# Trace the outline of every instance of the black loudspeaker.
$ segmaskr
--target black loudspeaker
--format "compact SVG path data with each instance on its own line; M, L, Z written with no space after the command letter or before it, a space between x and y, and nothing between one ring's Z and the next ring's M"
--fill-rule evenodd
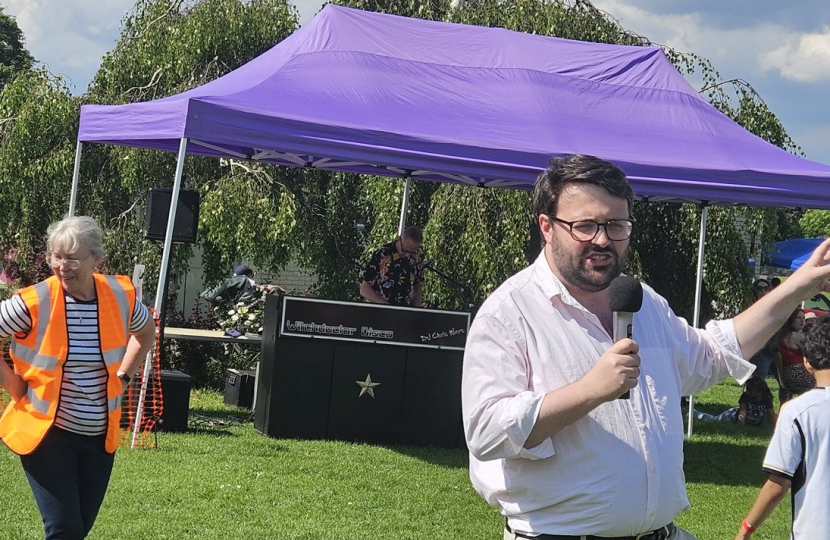
M255 380L255 372L251 371L232 369L227 369L226 376L224 394L224 404L229 405L246 408L251 408L253 404L253 399Z
M183 432L187 430L191 381L191 377L183 372L162 370L160 374L162 391L163 407L161 416L156 426L156 430L171 432Z
M195 243L197 234L200 197L198 191L181 189L179 193L179 200L173 230L172 242L190 244ZM164 241L166 232L172 194L172 188L150 188L148 199L145 224L146 238L153 240Z

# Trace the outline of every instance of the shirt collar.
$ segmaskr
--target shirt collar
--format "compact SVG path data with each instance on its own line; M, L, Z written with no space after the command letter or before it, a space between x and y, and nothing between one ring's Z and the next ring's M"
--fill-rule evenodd
M549 299L553 300L556 296L560 296L564 302L572 304L577 304L564 285L553 272L549 264L545 254L544 248L533 263L535 281Z

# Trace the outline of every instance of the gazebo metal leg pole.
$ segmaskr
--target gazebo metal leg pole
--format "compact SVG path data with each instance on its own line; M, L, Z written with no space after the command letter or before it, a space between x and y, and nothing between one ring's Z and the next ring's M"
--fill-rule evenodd
M695 298L693 320L693 328L699 328L701 305L703 280L705 245L708 214L708 203L702 203L698 256ZM691 436L693 432L693 422L694 396L689 396L687 431L687 437Z
M76 148L76 152L72 180L72 181L68 214L69 217L74 216L77 200L80 166L82 151L82 142L77 140Z
M408 174L406 177L403 196L402 199L400 218L399 222L398 235L402 235L404 230L406 227L406 216L409 202L411 186L411 178Z
M172 249L172 239L177 208L182 179L184 162L186 153L188 138L181 138L174 181L173 191L172 191L162 258L159 270L159 275L154 306L155 312L160 317L163 302L170 257ZM152 364L149 353L145 361L142 382L136 413L131 448L135 448L143 414L143 410L150 376L152 369ZM157 338L160 343L163 339L163 332L159 332Z

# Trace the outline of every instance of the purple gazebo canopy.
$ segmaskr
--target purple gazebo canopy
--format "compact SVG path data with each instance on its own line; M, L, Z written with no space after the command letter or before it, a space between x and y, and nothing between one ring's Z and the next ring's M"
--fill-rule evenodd
M418 178L496 187L529 188L552 155L588 153L613 161L627 173L639 197L660 200L830 209L830 167L792 155L749 133L703 100L673 67L659 48L610 45L566 40L499 29L419 20L328 5L310 23L259 57L223 77L181 94L149 102L114 106L90 105L82 107L79 140L177 152L180 139L189 138L189 154L256 160L278 164Z

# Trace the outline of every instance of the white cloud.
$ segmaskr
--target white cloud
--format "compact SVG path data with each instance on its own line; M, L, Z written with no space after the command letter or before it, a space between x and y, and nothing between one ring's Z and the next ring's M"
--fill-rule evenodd
M760 56L760 62L763 69L768 70L776 70L785 78L803 82L814 82L830 78L830 27L825 27L822 33L812 33L793 36L782 45Z
M33 56L55 74L69 77L78 91L83 91L100 65L101 57L115 45L119 36L122 17L134 6L134 0L0 0L6 14L14 16L24 35L26 46Z
M769 69L764 58L771 51L783 47L794 35L793 31L771 22L740 28L721 28L711 24L705 14L696 12L677 14L666 14L649 12L619 0L595 0L594 4L620 21L623 27L645 36L654 42L670 47L680 52L695 53L711 61L724 78L752 78L753 74L761 74ZM695 4L688 4L692 9Z
M125 15L133 9L136 0L0 0L6 14L15 18L25 37L27 50L54 74L68 76L76 92L83 92L99 67L103 56L114 47L120 34L121 22ZM306 23L320 10L323 0L300 0L295 3L299 10L301 23Z

